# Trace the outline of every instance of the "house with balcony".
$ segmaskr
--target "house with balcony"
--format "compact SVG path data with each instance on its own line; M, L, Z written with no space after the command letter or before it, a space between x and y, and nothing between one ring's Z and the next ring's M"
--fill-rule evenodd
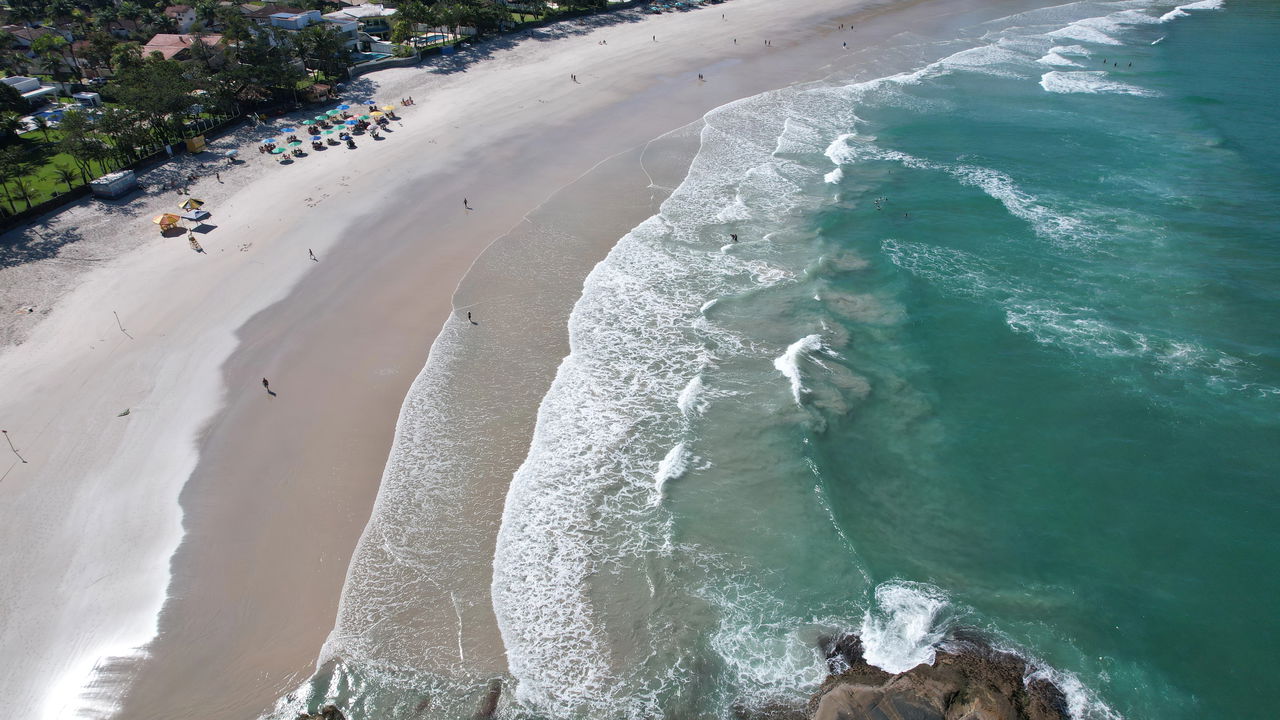
M391 33L391 22L396 12L395 8L389 8L380 4L365 4L345 8L341 10L325 14L324 18L330 22L341 23L355 22L359 33L372 36L376 39L383 39Z

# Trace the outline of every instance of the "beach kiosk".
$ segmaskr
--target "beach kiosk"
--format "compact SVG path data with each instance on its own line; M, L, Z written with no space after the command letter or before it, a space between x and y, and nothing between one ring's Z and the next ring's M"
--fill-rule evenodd
M124 170L108 174L93 180L89 183L91 192L95 197L112 198L118 198L139 188L135 174L132 170Z

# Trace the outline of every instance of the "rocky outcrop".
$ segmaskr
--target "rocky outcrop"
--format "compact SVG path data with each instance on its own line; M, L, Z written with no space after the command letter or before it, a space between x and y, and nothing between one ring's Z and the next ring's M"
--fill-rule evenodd
M311 715L301 713L297 716L297 720L346 720L345 716L334 704L327 704L321 708L319 712Z
M922 665L895 675L870 665L864 660L862 643L855 634L824 640L823 649L831 674L811 701L809 708L813 720L1067 720L1065 698L1059 688L1045 680L1028 677L1032 672L1026 661L1015 655L999 651L976 639L958 639L948 642L945 650L938 649L934 665Z
M502 682L498 679L492 679L489 684L485 695L482 700L479 708L473 716L473 720L488 720L494 717L497 711L502 691Z

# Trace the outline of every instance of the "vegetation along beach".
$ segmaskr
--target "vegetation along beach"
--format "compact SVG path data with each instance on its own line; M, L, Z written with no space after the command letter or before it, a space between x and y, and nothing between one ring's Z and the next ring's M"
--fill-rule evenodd
M992 720L1267 718L1280 579L1280 254L1280 154L1275 147L1280 8L1267 0L675 0L660 2L438 0L167 5L139 0L9 0L0 44L0 552L0 694L11 717L37 720L572 719L960 718Z

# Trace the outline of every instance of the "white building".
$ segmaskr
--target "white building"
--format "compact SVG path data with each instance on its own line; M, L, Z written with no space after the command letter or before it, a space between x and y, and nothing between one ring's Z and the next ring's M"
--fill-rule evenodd
M174 21L177 26L179 33L188 33L195 22L197 18L194 8L187 5L173 5L165 8L163 14Z
M32 103L36 103L49 96L56 96L58 90L57 86L47 85L42 85L39 79L30 77L16 76L0 78L0 82L11 86L20 93L22 97Z
M324 18L331 22L356 22L359 32L371 35L385 35L390 33L391 29L390 23L397 10L378 4L364 4L325 14Z

